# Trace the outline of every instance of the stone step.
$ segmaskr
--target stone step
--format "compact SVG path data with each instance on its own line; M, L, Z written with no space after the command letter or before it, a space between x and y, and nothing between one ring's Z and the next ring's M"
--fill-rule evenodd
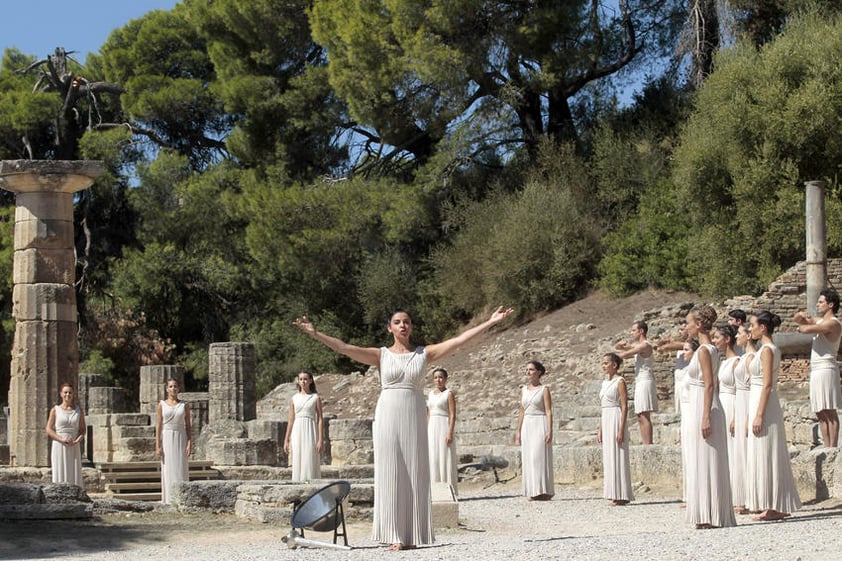
M101 471L105 490L110 495L129 500L160 501L161 465L159 461L135 461L133 462L113 462L98 464L97 468ZM204 461L189 461L189 480L213 480L221 478L221 474L212 467L212 462Z

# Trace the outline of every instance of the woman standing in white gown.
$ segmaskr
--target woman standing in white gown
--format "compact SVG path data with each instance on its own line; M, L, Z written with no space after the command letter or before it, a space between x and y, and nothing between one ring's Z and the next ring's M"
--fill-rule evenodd
M717 316L712 307L704 305L690 311L686 319L686 330L688 337L698 339L700 344L687 368L689 391L687 430L687 497L686 520L698 529L736 525L731 496L727 448L725 416L718 395L718 383L719 353L711 342L709 333Z
M52 483L70 483L84 488L81 460L81 450L80 443L83 439L86 431L86 427L84 413L79 406L75 404L75 395L73 387L68 383L63 383L60 388L61 403L53 407L50 411L45 431L52 440L51 455Z
M626 421L628 412L628 396L625 381L618 371L623 361L616 353L609 353L603 356L601 366L605 376L600 390L601 418L596 438L602 449L603 471L604 480L603 491L604 498L609 500L612 506L624 505L634 499L631 480L629 450L629 434Z
M192 452L192 443L189 405L178 397L180 389L178 381L171 379L166 384L167 399L160 401L157 407L156 438L156 454L161 460L161 502L168 504L173 500L173 486L179 482L189 480L189 457Z
M751 423L747 445L747 483L746 506L750 511L761 511L755 520L780 520L800 508L801 504L794 481L786 439L782 409L776 390L779 365L781 356L779 348L773 344L772 333L782 322L777 315L764 310L751 315L750 320L752 338L759 341L759 348L749 366L751 388L748 418Z
M455 397L452 391L446 387L448 376L447 370L438 367L433 373L433 378L435 386L429 393L427 402L428 426L427 424L431 481L449 483L455 495L458 491L457 457L454 434L456 415L456 404Z
M522 475L523 494L531 500L550 500L554 495L554 468L552 443L553 439L552 402L550 392L540 381L545 372L545 368L539 361L529 361L526 366L527 384L522 387L521 404L515 440L517 445L521 445Z
M745 507L746 503L746 469L747 443L749 427L750 376L748 368L754 358L756 349L749 333L749 325L743 324L738 329L736 343L745 350L734 369L735 386L736 390L735 398L734 417L730 429L734 441L731 477L732 496L737 514L748 514L749 510Z
M398 310L390 316L387 329L393 338L392 346L377 348L351 345L337 338L318 332L306 316L296 319L294 325L331 349L361 363L379 367L381 380L381 393L376 406L373 430L375 465L373 533L373 541L390 544L389 550L413 549L419 545L432 543L434 538L432 529L430 479L426 425L426 405L423 392L426 361L435 361L449 354L466 342L509 316L514 309L498 307L488 320L444 342L421 347L412 346L410 339L413 328L412 319L406 311Z
M712 341L720 355L720 363L718 374L719 398L725 415L726 427L726 434L729 464L729 471L733 476L734 466L734 438L730 428L734 419L736 396L736 388L734 370L739 360L739 356L735 353L736 333L736 328L730 325L726 325L715 328L712 338Z
M321 400L317 393L314 378L309 372L300 372L297 377L298 391L290 400L290 410L284 444L284 449L288 456L292 453L292 468L291 477L292 481L307 481L320 478L320 458L323 447L324 424Z

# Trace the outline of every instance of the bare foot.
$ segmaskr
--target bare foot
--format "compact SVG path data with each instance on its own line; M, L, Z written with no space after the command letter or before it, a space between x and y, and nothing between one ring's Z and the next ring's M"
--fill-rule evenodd
M529 500L538 501L549 501L554 496L550 494L541 494L531 497L529 497Z
M741 515L745 515L750 514L750 511L746 508L742 506L735 506L734 509L735 513Z
M789 513L783 513L778 511L772 510L766 510L760 514L752 517L753 520L758 521L772 521L781 520L789 516Z
M611 506L623 506L628 504L630 502L627 500L613 500L609 502L610 507Z
M698 524L694 527L697 529L711 529L715 527L708 523L704 523L706 524Z

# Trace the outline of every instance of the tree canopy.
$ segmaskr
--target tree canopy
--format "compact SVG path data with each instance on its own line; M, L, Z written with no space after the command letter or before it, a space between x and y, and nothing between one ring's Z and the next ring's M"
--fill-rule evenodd
M489 305L514 305L522 319L561 306L597 285L619 294L653 285L720 295L756 292L803 254L803 182L826 179L830 216L840 209L840 69L842 22L833 1L784 0L768 3L739 0L578 2L350 0L280 1L185 0L169 11L153 11L115 31L83 65L69 56L61 72L50 72L56 61L5 50L0 76L0 158L102 158L108 171L76 200L76 220L82 360L132 389L137 365L168 361L186 364L196 386L205 377L209 342L248 339L258 348L259 389L264 392L301 370L350 370L359 367L303 338L289 323L305 312L325 331L364 346L385 343L384 321L393 307L409 308L414 314L419 342L447 335ZM700 2L718 13L698 62L677 55ZM11 256L11 197L0 198L0 252ZM11 257L0 287L6 351L10 340ZM842 249L841 228L831 219L828 230L831 254Z

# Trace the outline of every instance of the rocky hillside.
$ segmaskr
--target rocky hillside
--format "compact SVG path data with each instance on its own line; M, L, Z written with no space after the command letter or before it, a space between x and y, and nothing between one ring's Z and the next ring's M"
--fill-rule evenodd
M483 335L434 366L444 366L450 374L448 386L456 393L459 411L463 414L498 417L518 414L519 386L524 383L523 368L528 360L537 359L547 367L544 383L551 389L554 400L594 404L593 382L601 380L600 357L612 349L614 342L626 337L633 322L640 317L650 324L650 338L674 335L688 308L700 301L699 297L681 292L648 290L625 298L612 298L599 291L570 305L522 325L506 325ZM372 418L379 387L376 370L348 374L323 374L316 377L317 387L328 415L340 418ZM295 388L294 384L282 384L258 403L258 417L284 419L288 416L288 401ZM672 389L672 357L662 357L657 374L659 390L664 398L670 397ZM389 344L388 336L384 333L383 344ZM627 360L626 371L634 371Z

